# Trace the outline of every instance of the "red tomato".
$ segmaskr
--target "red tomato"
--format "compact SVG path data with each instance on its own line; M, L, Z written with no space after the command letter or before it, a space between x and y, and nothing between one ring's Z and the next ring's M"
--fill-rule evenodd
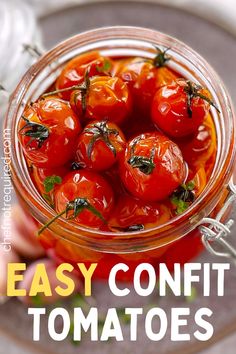
M128 195L124 196L123 194L119 199L109 221L109 225L111 229L119 231L125 231L129 232L141 230L154 227L158 225L162 224L170 219L170 213L167 207L164 205L156 203L145 202Z
M128 191L135 196L143 200L150 201L160 201L169 196L184 180L186 173L186 169L182 154L177 145L162 134L157 132L153 132L140 135L130 141L120 162L120 168L121 178Z
M152 60L148 61L143 58L131 58L122 62L118 70L116 75L124 81L128 83L129 87L134 98L134 103L145 112L150 110L151 104L155 93L158 89L164 85L171 84L177 79L177 75L170 69L164 66L159 66Z
M81 130L81 126L77 117L67 102L66 102L54 97L49 97L36 103L35 103L27 108L21 118L19 124L18 136L26 157L34 164L38 167L51 168L62 165L69 161L73 157L74 149L78 135Z
M170 137L178 138L187 136L195 133L203 122L209 112L210 106L209 100L210 100L208 91L199 87L195 84L185 79L179 79L173 84L162 87L155 95L153 100L151 114L154 124Z
M101 76L104 75L109 75L110 71L112 70L113 64L112 60L109 58L101 56L99 52L94 51L87 53L83 54L69 61L63 69L56 82L56 89L58 90L66 88L83 83L86 71L88 72L89 77L97 75ZM71 91L66 91L58 94L59 96L66 100L70 100Z
M44 196L47 194L48 194L45 189L45 185L44 183L46 179L47 178L51 176L58 176L62 178L68 173L68 168L64 166L57 167L53 168L37 168L37 167L33 165L32 168L32 177L34 181L34 183L41 194ZM53 192L53 187L52 190Z
M55 188L54 201L55 199L55 209L59 214L68 207L69 202L72 208L68 210L68 217L71 217L76 223L90 227L99 227L103 225L110 214L112 210L114 201L113 193L112 189L106 180L98 174L85 170L80 170L69 173L64 179L62 183ZM74 215L76 211L79 211L75 218Z
M85 90L74 90L71 95L70 102L72 107L79 117L84 117L85 121L94 120L102 120L106 119L120 125L131 112L131 95L127 86L122 80L116 77L100 76L93 76L85 85Z
M120 164L115 164L109 169L103 172L105 177L108 181L110 185L112 185L114 193L117 198L123 195L126 195L127 193L127 192L120 178L119 165Z
M125 150L126 145L124 136L118 126L113 123L106 121L95 121L87 125L79 137L76 152L76 161L83 166L89 168L93 169L97 171L105 170L109 168L117 161L120 156L121 152Z
M187 137L183 140L185 141L179 140L178 144L183 154L184 158L190 166L203 166L210 157L215 153L216 149L216 137L215 128L211 117L207 115L207 118L202 125L199 126L198 129L193 136Z

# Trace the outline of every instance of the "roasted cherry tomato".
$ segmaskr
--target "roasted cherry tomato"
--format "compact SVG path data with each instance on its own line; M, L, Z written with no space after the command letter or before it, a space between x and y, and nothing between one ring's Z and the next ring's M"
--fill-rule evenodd
M120 79L116 77L100 76L95 76L90 79L85 79L85 82L81 89L75 90L72 92L70 100L71 106L79 117L83 117L85 121L94 120L102 120L106 119L114 123L119 124L124 121L126 117L130 114L132 105L130 92L126 83L125 83Z
M62 183L55 188L54 198L55 210L60 214L79 224L90 227L99 227L105 224L112 210L114 201L113 193L112 189L106 180L98 174L85 170L81 170L77 171L70 172L63 180Z
M31 173L34 183L39 191L43 197L49 204L53 205L53 193L55 186L61 183L62 182L62 178L67 174L69 170L68 167L64 166L57 167L53 168L37 168L37 167L33 165L32 168L32 173Z
M170 219L170 213L167 207L163 204L146 202L128 195L122 195L119 199L109 221L110 228L114 231L121 231L125 232L140 231L144 229L151 228L162 224Z
M76 150L76 160L81 166L89 168L98 171L109 169L119 158L121 154L124 150L126 146L125 138L122 132L116 124L106 121L94 121L86 126L83 131L78 138L78 142Z
M89 77L97 75L101 76L105 75L109 75L111 70L112 70L113 64L112 60L110 58L104 57L97 51L87 53L83 54L69 61L64 68L58 78L56 82L56 89L59 90L83 83L84 78L87 71ZM66 91L59 94L63 99L69 100L70 98L71 91Z
M181 150L186 161L191 167L196 166L203 166L208 160L211 156L215 154L216 150L216 134L214 124L210 115L208 115L203 124L199 126L197 131L189 137L185 137L184 142L182 139L177 142Z
M154 95L158 89L164 85L171 84L177 79L177 75L170 69L165 66L165 64L169 59L165 51L163 52L157 49L157 53L156 57L152 60L136 57L138 58L133 58L122 61L120 65L117 69L116 75L120 77L124 81L128 83L129 87L134 98L134 102L141 110L149 113L151 105Z
M26 157L34 164L39 167L47 168L51 168L65 164L68 161L73 157L74 150L78 135L81 130L80 122L68 103L58 98L52 97L48 97L33 104L25 110L20 120L19 125L18 136Z
M150 201L160 201L167 197L184 181L186 174L186 169L182 154L177 145L161 133L155 132L140 135L129 142L123 157L120 161L120 168L121 178L125 186L130 193L143 200Z
M190 135L196 132L209 113L210 105L214 105L209 96L209 92L206 90L188 80L182 79L178 79L175 83L165 86L158 90L153 99L151 114L154 124L170 137L178 138Z

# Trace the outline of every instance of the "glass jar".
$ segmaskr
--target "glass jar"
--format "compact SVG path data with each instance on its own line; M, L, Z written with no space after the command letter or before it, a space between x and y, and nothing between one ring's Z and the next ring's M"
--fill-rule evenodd
M102 232L80 226L61 218L51 225L40 237L41 242L51 256L58 261L75 262L98 262L97 277L106 277L111 266L120 262L128 262L131 270L140 262L148 262L155 265L159 262L166 262L171 269L174 262L187 262L202 249L202 245L198 226L216 210L220 209L228 192L228 185L232 175L235 158L235 125L231 101L220 79L208 63L188 46L172 37L149 29L130 27L113 27L98 29L77 35L63 42L40 58L37 63L30 68L21 81L12 96L5 122L5 128L11 129L11 137L12 145L10 154L12 179L15 189L24 209L41 225L54 216L55 212L41 196L35 187L30 177L23 153L18 143L17 134L18 121L27 103L36 100L55 80L65 63L76 55L93 50L98 50L104 55L113 57L138 56L152 58L155 54L155 46L161 46L170 48L169 53L172 57L169 66L185 77L198 83L209 90L221 113L212 108L212 112L217 134L217 151L215 165L206 187L194 203L182 214L155 228L136 232L122 232L118 233Z
M1 51L0 72L0 83L7 92L0 92L0 119L3 119L8 103L8 96L15 87L19 80L25 72L35 61L35 57L31 55L27 48L32 47L42 48L41 33L36 20L36 16L31 6L27 3L23 1L19 2L18 0L0 0L0 21L1 25L0 40Z

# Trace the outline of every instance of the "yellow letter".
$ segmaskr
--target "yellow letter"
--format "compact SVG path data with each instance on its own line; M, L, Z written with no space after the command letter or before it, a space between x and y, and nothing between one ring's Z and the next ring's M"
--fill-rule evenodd
M94 272L97 266L97 263L92 263L88 270L85 266L84 263L79 263L77 264L80 270L84 277L85 281L85 286L84 284L85 292L85 296L91 296L91 279Z
M37 264L31 286L29 294L29 296L35 296L39 293L44 293L45 296L52 296L52 293L49 281L46 270L45 265L41 263L42 264Z
M64 271L72 272L74 268L71 264L67 263L63 263L57 268L56 275L57 279L68 287L64 288L60 287L62 286L57 286L55 290L59 296L69 296L74 292L75 286L74 281L68 276L64 274Z
M16 274L17 271L25 271L26 269L26 264L24 263L9 263L8 266L7 288L7 296L26 296L26 290L24 289L16 289L16 282L22 281L23 279L23 274Z

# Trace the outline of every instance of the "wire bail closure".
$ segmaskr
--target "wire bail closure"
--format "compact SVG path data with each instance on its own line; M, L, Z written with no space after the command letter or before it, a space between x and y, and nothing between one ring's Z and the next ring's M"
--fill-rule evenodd
M224 205L216 216L215 219L211 218L204 218L199 226L199 229L202 236L202 241L207 250L212 254L221 257L229 258L234 261L236 266L236 249L228 242L228 238L231 233L231 228L234 223L234 219L229 219L225 224L222 220L228 208L233 204L236 199L236 187L231 179L228 187L229 193ZM214 245L218 246L219 250L216 249Z

